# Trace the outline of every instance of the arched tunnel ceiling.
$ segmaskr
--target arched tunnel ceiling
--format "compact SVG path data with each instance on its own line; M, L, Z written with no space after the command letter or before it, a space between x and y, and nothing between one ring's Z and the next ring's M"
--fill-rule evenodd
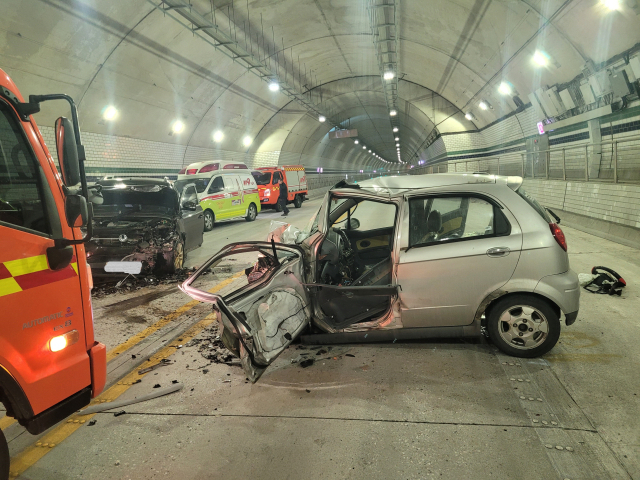
M222 130L225 137L219 148L243 152L242 137L254 138L249 152L280 151L304 154L301 159L321 158L331 164L374 165L367 149L394 161L395 144L373 41L368 7L394 0L191 0L191 8L214 21L286 79L306 93L311 102L343 126L358 130L363 150L350 139L329 140L327 134L332 125L319 123L304 106L281 93L269 91L267 83L221 53L172 18L175 12L162 12L147 0L5 0L0 26L0 66L12 76L24 94L66 92L78 100L83 130L164 142L213 148L212 132ZM403 156L416 154L432 130L455 132L479 129L516 109L512 100L498 95L497 86L503 80L509 80L525 103L531 90L573 79L588 59L600 63L640 42L640 17L629 9L609 13L599 0L397 0L398 120ZM535 68L530 59L537 48L552 56L549 68ZM54 120L54 107L47 105L37 120L51 125ZM102 111L111 104L120 112L115 122L103 120ZM177 119L183 120L186 129L178 135L171 133L171 124ZM480 99L487 100L493 108L483 112L476 107ZM475 122L467 121L462 113L473 110Z

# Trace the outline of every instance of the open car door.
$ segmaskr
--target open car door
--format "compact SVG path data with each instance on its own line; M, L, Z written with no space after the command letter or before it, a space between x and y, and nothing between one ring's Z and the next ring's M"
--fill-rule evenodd
M265 370L303 330L310 320L311 312L308 293L302 281L304 268L302 250L296 246L263 242L247 242L228 245L206 262L180 286L181 290L196 300L212 304L220 325L220 336L227 348L240 358L248 379L255 383ZM229 285L221 290L219 278L208 274L216 268L229 267L241 270L229 278Z

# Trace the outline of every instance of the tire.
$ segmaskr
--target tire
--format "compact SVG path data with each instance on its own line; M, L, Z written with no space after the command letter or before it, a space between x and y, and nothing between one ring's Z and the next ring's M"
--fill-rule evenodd
M184 241L180 240L176 245L174 249L173 263L169 267L170 272L172 273L183 268L186 255L184 249Z
M532 358L545 354L555 346L559 338L561 328L559 314L551 305L544 300L534 296L520 294L507 297L497 302L491 309L487 317L487 329L491 340L500 350L509 355L524 358Z
M206 210L204 213L204 231L207 232L212 230L214 225L215 225L215 217L214 213L210 210Z
M247 222L251 222L255 220L257 216L257 208L255 204L251 203L248 208L248 213L245 219Z
M296 195L293 202L296 209L297 208L301 208L303 200L301 195Z
M0 480L9 480L10 464L10 458L7 441L2 431L0 429Z
M283 209L282 205L280 201L279 201L275 204L275 208L274 206L276 212L282 212L283 210Z

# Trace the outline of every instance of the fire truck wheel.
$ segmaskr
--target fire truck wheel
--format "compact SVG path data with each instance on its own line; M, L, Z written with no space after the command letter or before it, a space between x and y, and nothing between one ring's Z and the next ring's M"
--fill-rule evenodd
M294 199L294 204L295 208L301 208L303 200L301 195L296 195Z
M275 208L274 206L276 212L282 212L283 210L283 209L282 205L280 201L279 201L275 204Z
M9 476L10 466L10 459L7 441L2 431L0 429L0 480L8 480Z

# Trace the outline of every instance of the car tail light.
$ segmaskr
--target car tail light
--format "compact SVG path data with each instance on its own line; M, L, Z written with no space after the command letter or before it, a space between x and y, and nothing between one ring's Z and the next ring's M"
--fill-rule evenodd
M76 343L79 339L79 333L77 330L73 330L62 335L51 338L49 342L50 350L54 352L60 351L69 346Z
M560 227L555 223L550 223L550 229L553 236L557 242L562 248L566 253L567 250L567 242L564 234Z
M206 165L199 170L199 173L204 173L218 170L219 168L219 164L217 163L214 163Z
M179 174L185 174L186 170L186 167L182 169L179 171Z
M187 175L193 175L197 173L198 169L188 169L186 172Z

